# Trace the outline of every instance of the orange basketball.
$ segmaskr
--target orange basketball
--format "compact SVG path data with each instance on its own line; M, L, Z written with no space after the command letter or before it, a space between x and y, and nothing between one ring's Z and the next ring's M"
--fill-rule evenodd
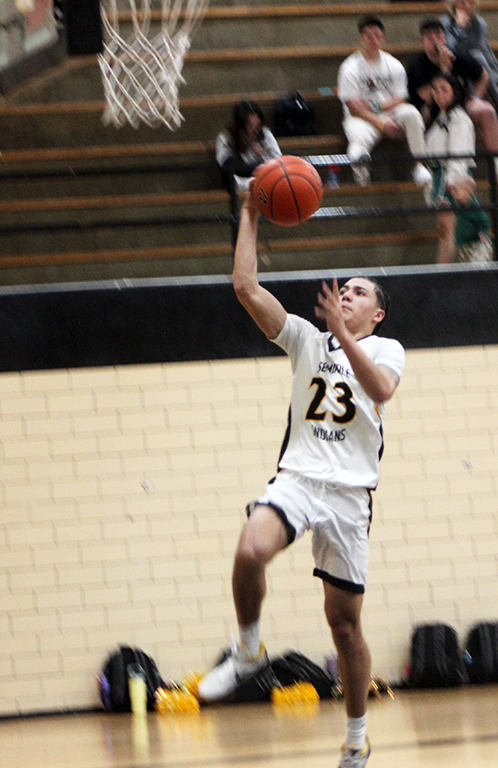
M285 155L266 162L259 166L254 173L252 192L262 214L272 222L285 226L296 225L309 219L319 208L323 197L322 183L319 174L309 162L297 156Z

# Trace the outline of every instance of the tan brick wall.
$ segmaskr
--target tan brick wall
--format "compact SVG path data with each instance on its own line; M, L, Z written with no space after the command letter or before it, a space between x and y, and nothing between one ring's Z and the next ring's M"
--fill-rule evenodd
M0 547L2 562L0 573L0 713L90 706L98 702L94 679L107 652L119 642L138 644L154 656L164 676L179 679L188 671L206 669L235 628L230 589L232 555L244 517L245 503L259 493L274 471L287 415L291 373L286 357L267 359L0 375L0 498L1 502ZM375 493L369 586L365 603L364 622L377 673L398 680L407 656L412 623L439 619L453 624L463 638L471 622L497 618L498 346L457 349L408 352L406 375L388 411L385 427L386 443L379 490ZM262 632L272 654L293 645L319 662L333 648L322 612L322 584L311 576L310 541L308 535L272 563Z

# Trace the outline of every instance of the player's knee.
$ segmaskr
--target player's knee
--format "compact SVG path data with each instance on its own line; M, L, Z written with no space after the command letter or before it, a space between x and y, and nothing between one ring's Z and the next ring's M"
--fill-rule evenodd
M260 567L265 564L267 559L264 551L262 547L258 546L258 543L252 539L246 538L241 541L237 550L235 558L235 565L238 570L251 570Z
M355 644L360 630L359 621L338 613L333 612L327 616L328 622L331 629L335 645L339 651L345 651Z

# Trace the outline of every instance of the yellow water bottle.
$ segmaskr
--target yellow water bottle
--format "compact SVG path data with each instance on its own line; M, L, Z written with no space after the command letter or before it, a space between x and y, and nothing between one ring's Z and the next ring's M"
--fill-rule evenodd
M147 712L147 697L146 678L144 670L139 663L134 663L127 666L128 681L131 704L131 710L134 715L144 716Z

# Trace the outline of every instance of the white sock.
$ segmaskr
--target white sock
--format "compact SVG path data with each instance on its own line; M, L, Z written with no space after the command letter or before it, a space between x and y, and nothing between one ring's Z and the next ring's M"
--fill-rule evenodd
M366 746L366 714L359 718L354 718L348 717L345 743L347 747L352 747L363 750Z
M259 657L260 649L260 623L259 620L249 625L239 626L239 631L241 643L246 646L252 656Z

